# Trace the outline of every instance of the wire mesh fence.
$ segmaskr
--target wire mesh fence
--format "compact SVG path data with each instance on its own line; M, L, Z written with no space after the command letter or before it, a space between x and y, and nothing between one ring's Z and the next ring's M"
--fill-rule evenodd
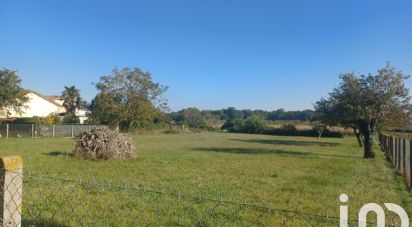
M5 199L7 205L3 206L1 210L11 213L21 214L22 220L10 218L2 223L13 223L9 226L18 226L19 220L23 226L339 226L339 217L330 215L327 209L319 210L319 213L305 212L299 203L286 209L277 207L269 203L255 205L246 201L235 201L225 200L221 194L214 197L207 197L200 193L196 194L187 194L181 190L167 191L160 188L125 183L121 184L105 181L73 179L68 176L46 175L42 173L36 174L26 170L24 175L15 173L13 180L23 180L23 191L19 193L13 181L5 182L0 182L7 185L1 189L2 197L8 195L19 198L15 200ZM357 220L348 220L349 226L358 226ZM371 222L367 226L377 226ZM394 223L387 226L396 226Z
M31 123L21 123L17 124L9 123L0 123L0 138L5 138L14 137L21 138L28 137L32 138L39 137L74 137L85 131L89 131L93 129L98 129L107 128L107 126L99 125L42 125Z

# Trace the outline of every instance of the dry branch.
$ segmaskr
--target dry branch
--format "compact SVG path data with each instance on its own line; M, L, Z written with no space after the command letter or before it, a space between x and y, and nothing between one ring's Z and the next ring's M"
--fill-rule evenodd
M73 152L74 156L86 159L95 160L110 160L108 159L126 160L135 157L135 148L131 139L127 136L118 132L107 129L95 129L88 132L83 132L78 135L75 139L75 146Z

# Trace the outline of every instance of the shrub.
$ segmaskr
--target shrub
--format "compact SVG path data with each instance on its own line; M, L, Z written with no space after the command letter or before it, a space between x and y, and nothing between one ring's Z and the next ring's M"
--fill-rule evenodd
M319 133L318 130L312 129L301 130L293 129L285 129L285 127L281 127L283 128L276 128L268 129L263 132L263 134L271 135L288 136L298 136L315 137L319 137ZM325 129L322 133L322 137L337 138L343 138L344 136L341 132L333 131L331 131L327 129Z
M298 130L297 129L295 125L293 124L286 124L282 126L282 129L286 131L294 132Z
M228 119L223 125L221 129L223 130L227 130L229 132L233 132L238 133L243 132L244 126L244 121L241 119Z
M73 152L74 156L86 159L95 160L107 160L111 159L126 160L135 157L135 148L130 138L123 134L121 134L117 131L113 131L108 129L95 129L88 132L83 132L78 135L75 139L75 146Z
M66 114L63 118L62 122L66 124L79 124L80 122L79 118L73 114L71 113L67 113L69 114Z
M265 120L262 117L258 116L250 116L252 117L248 117L245 121L244 126L242 131L248 133L252 133L254 134L258 133L262 133L265 129L267 125Z

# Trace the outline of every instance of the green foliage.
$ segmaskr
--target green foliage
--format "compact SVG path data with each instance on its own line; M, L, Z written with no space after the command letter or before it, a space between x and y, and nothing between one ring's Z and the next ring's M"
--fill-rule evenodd
M75 87L76 86L71 86L69 87L65 86L61 96L63 99L64 100L63 105L66 109L68 113L70 113L74 114L76 109L80 107L83 104L82 99L80 95L80 90Z
M12 122L15 123L35 123L35 120L33 118L29 117L24 117L26 118L17 118Z
M316 129L309 129L297 130L296 127L291 127L287 126L289 127L273 128L264 130L263 134L269 135L288 136L295 136L314 137L319 137L319 131ZM331 131L325 128L322 132L322 137L329 138L343 138L344 136L341 132L335 131Z
M0 70L0 114L7 118L11 114L10 111L13 111L17 113L21 113L25 107L25 103L29 100L25 95L26 94L24 90L20 85L21 84L21 80L17 74L16 71L12 71L7 69L2 69L4 70Z
M332 91L327 99L323 98L315 104L315 109L319 114L322 121L326 124L357 128L362 136L364 148L364 158L370 158L375 156L372 150L373 140L372 136L377 130L389 126L401 124L409 119L411 109L409 91L403 82L409 78L388 63L385 68L380 69L376 75L369 74L357 77L354 73L347 73L340 76L341 82L338 87Z
M243 129L244 132L256 134L263 133L267 126L267 124L265 120L260 116L254 115L249 117L248 117L245 121Z
M91 122L96 123L107 124L114 127L119 127L125 131L132 129L147 128L151 128L155 124L165 121L164 111L168 110L167 102L162 95L168 88L153 81L150 73L144 72L138 68L131 69L129 68L123 68L121 71L115 68L111 75L102 76L96 86L99 92L92 102L90 107L92 113L90 117Z
M238 133L243 132L244 126L244 120L240 119L228 119L223 125L221 129L224 130L226 130L230 132L234 132Z
M196 108L188 108L186 109L180 110L178 114L176 123L187 126L190 128L198 129L202 129L206 127L206 123L201 112Z
M222 121L226 121L230 119L245 119L252 116L260 116L260 117L270 121L308 121L314 119L315 115L313 110L293 111L287 111L280 109L275 111L253 110L246 109L242 110L237 109L233 107L228 108L219 110L202 110L202 115L207 116L214 121L218 120ZM177 122L178 112L169 113L169 117L173 120Z
M283 131L284 130L294 132L292 131L297 131L297 129L295 125L293 124L286 124L282 126Z
M65 124L79 124L80 122L79 118L73 114L71 113L67 113L63 118L62 122Z

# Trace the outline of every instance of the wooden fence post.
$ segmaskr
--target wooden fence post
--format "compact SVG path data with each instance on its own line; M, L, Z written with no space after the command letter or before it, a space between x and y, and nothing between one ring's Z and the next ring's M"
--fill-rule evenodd
M31 134L32 138L34 138L35 131L34 133L35 129L35 125L33 123L32 126L32 131L31 129L32 133L31 132L32 136Z
M396 161L395 163L396 157L396 147L397 141L396 137L393 136L393 148L392 152L393 151L392 155L392 159L391 159L392 161L392 163L395 167L396 165Z
M9 227L21 227L22 200L22 196L23 166L23 162L21 156L12 156L10 157L5 157L0 159L0 211L1 215L0 220L0 226Z
M55 125L53 125L52 128L52 138L56 137L55 136Z
M9 125L7 122L6 127L6 138L9 138Z
M406 181L409 187L412 188L412 168L411 163L412 165L411 148L411 140L407 139L409 140L406 140L405 153L405 159L404 157L405 165L405 173L404 177L406 178Z

